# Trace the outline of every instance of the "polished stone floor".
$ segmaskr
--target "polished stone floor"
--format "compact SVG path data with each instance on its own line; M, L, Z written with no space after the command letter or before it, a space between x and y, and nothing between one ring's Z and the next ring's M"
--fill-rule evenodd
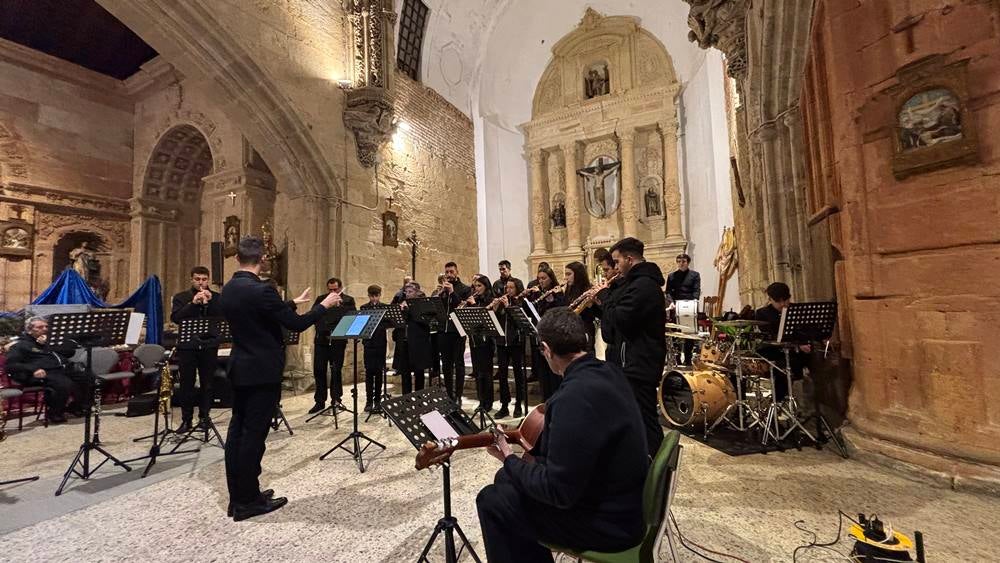
M206 447L197 453L162 458L147 479L105 465L90 482L73 480L61 497L52 496L79 443L83 426L78 422L47 429L34 425L0 443L0 480L38 474L38 482L0 488L0 561L415 561L441 513L441 472L413 471L413 449L396 430L383 421L362 423L362 430L389 447L371 458L363 475L343 452L321 461L317 458L350 432L349 418L342 416L337 430L329 418L304 423L311 395L286 396L283 405L296 434L274 433L269 439L261 482L291 499L288 506L272 514L239 524L225 517L226 496L220 448ZM997 498L956 492L910 479L889 469L842 459L830 452L812 450L732 457L685 438L679 486L673 510L684 536L703 547L753 561L791 561L793 549L811 538L794 527L796 521L819 534L820 542L834 539L837 529L837 511L877 513L901 531L923 530L930 561L996 561L995 540L1000 539ZM492 479L498 461L478 450L457 453L452 470L454 512L477 550L484 556L474 505L475 494ZM105 416L100 431L109 451L124 458L142 456L149 445L131 443L131 438L147 434L153 419ZM830 551L799 552L798 561L838 560ZM229 412L219 411L217 421L224 434ZM679 547L681 561L701 560ZM846 554L851 542L845 539L833 547ZM712 555L719 561L736 560Z

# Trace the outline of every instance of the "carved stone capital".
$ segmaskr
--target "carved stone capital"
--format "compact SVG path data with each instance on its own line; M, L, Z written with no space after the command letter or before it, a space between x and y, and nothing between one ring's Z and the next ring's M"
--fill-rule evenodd
M747 69L746 20L750 5L749 0L683 0L691 6L688 18L688 24L691 29L688 35L689 40L695 42L703 49L718 48L727 56L727 71L730 77L739 80L745 77Z
M662 120L657 122L657 125L661 133L665 138L669 135L673 135L676 137L679 128L676 119L670 119L668 120Z
M348 91L343 117L345 124L354 132L359 160L365 168L374 166L377 154L383 144L389 140L394 130L393 122L394 114L393 96L384 88L369 87Z
M628 128L626 129L622 129L616 130L616 135L620 141L623 145L628 144L630 145L634 143L636 134L634 128Z
M773 141L778 135L777 127L772 121L764 124L756 130L749 136L754 143L760 143Z
M540 149L529 151L529 161L533 167L541 167L544 162L544 151Z

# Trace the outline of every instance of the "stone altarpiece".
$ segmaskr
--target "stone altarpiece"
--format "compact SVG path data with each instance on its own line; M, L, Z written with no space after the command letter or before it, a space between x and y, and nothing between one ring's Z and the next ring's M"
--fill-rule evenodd
M672 269L674 256L686 248L686 238L682 228L677 147L678 126L675 101L680 87L666 49L632 17L606 17L589 8L579 26L553 47L553 57L542 76L534 96L532 120L521 126L525 136L525 152L530 163L532 230L531 272L544 260L558 270L571 261L591 262L595 249L606 248L624 236L636 236L646 243L646 256L666 270ZM601 195L609 205L595 205L592 184L580 171L600 163L617 169L608 172ZM601 81L595 82L593 69L600 69Z

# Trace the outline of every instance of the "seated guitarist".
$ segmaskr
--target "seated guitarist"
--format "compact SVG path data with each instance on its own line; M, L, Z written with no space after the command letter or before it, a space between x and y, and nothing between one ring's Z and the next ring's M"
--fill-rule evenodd
M642 493L649 462L643 421L622 370L587 353L587 333L579 316L563 306L548 311L536 327L542 352L552 371L564 380L546 404L544 429L531 452L533 463L514 455L506 439L498 436L496 445L504 461L492 484L484 488L477 497L477 509L489 562L553 562L551 552L540 544L545 543L578 550L618 551L637 545L643 536Z

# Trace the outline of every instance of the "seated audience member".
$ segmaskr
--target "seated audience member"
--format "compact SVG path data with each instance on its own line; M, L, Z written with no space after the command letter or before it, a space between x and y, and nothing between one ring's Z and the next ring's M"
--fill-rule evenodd
M12 380L23 386L43 386L45 390L48 423L58 424L66 421L64 413L68 410L71 414L79 415L83 412L82 401L86 400L84 387L85 377L79 368L70 363L69 359L74 350L55 349L47 343L48 322L42 317L31 317L25 321L25 331L7 352L6 368ZM71 396L77 401L67 407L67 402Z

